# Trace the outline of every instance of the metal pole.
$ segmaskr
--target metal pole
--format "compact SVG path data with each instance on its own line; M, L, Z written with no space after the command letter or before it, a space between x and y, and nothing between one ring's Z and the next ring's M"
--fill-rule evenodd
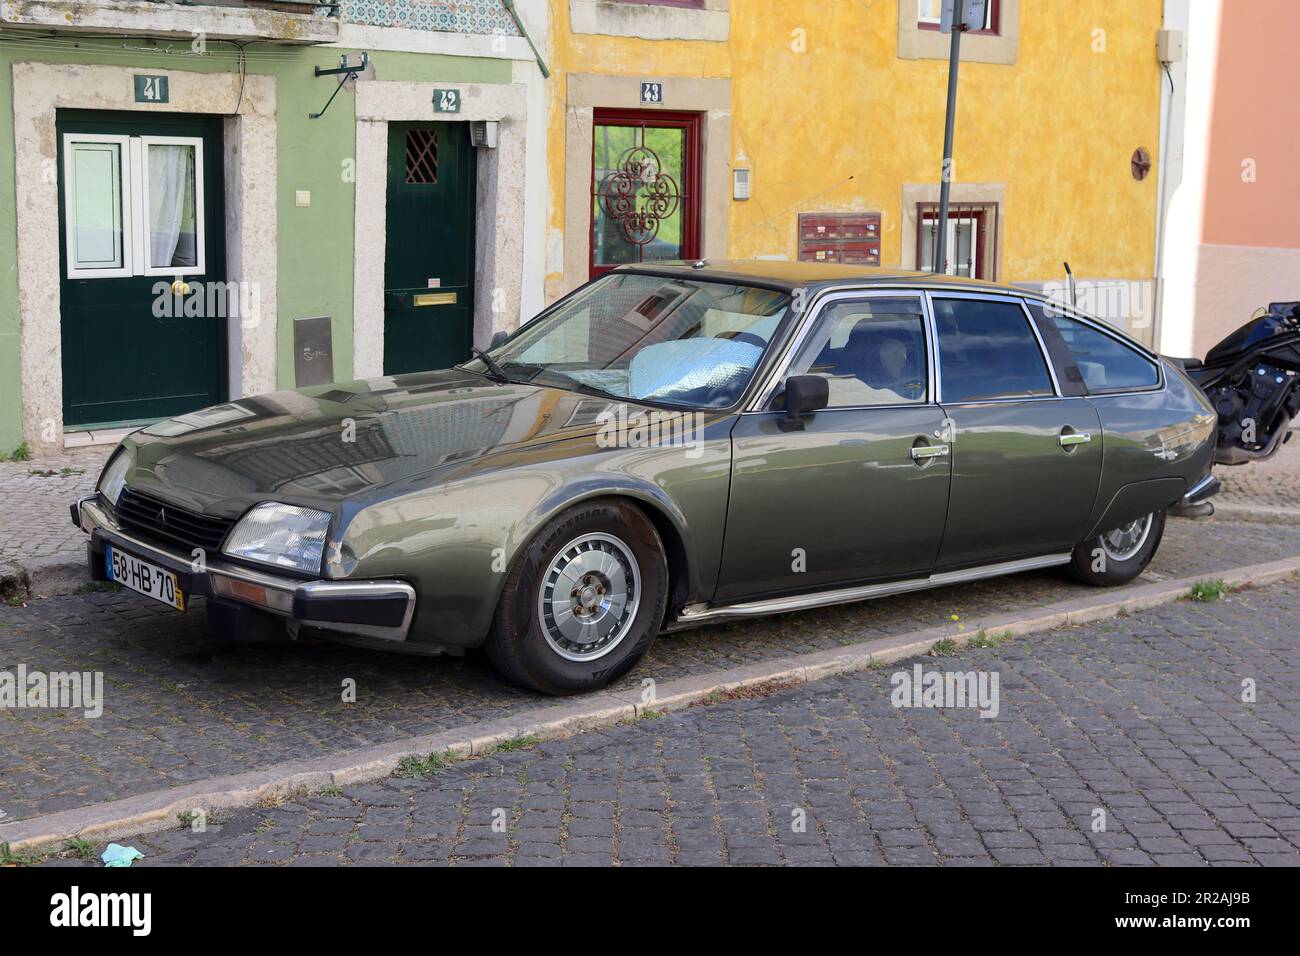
M933 267L934 274L946 273L946 246L952 157L955 119L955 111L961 36L966 24L954 22L952 29L948 78L943 164L941 178L939 216L936 224L937 236L937 246Z

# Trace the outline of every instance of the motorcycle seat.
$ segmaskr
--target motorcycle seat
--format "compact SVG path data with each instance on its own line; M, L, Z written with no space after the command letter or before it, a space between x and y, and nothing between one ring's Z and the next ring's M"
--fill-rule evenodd
M1203 368L1203 361L1197 358L1184 358L1165 356L1167 360L1177 365L1185 370L1193 370Z

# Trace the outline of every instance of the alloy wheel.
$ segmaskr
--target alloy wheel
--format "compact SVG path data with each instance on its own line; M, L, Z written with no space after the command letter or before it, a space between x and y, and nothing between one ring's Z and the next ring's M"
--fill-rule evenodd
M616 537L601 532L581 536L565 545L550 564L542 581L538 599L538 612L544 636L553 650L568 661L582 662L596 660L610 653L627 636L639 608L641 585L639 568L631 549Z
M1138 553L1146 542L1150 533L1154 516L1150 514L1101 535L1101 545L1107 557L1118 562L1130 560Z

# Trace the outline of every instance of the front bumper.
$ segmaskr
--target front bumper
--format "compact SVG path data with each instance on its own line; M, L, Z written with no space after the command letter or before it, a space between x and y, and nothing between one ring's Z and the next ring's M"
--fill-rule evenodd
M106 543L177 574L184 594L211 597L264 611L304 626L397 642L406 641L414 614L416 599L415 589L407 582L396 580L352 581L306 580L255 570L223 560L207 560L199 570L190 556L146 542L123 530L95 495L72 504L72 523L89 535L88 557L93 580L107 580L103 550Z

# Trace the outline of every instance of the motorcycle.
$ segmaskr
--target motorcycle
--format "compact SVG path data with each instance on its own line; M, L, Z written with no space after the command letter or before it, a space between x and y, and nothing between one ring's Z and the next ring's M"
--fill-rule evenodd
M1173 359L1210 399L1218 414L1218 437L1214 463L1231 466L1270 459L1291 437L1291 421L1300 411L1300 302L1271 303L1264 314L1255 316L1208 351L1205 359Z

